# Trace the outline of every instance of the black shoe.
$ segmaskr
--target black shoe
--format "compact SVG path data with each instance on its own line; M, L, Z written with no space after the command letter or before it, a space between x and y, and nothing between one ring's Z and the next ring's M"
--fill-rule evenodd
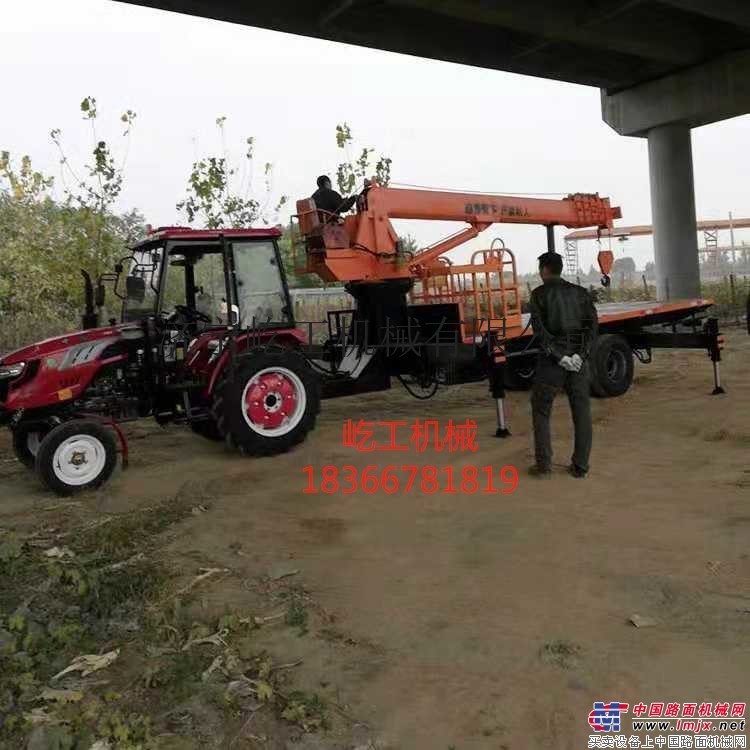
M582 469L574 464L571 464L568 468L568 473L575 478L585 478L588 472Z
M551 468L542 466L535 464L528 468L527 472L529 476L536 478L551 478Z

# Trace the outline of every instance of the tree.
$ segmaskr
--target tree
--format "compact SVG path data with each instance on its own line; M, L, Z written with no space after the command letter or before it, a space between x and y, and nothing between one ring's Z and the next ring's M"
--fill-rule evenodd
M225 117L218 117L216 121L222 147L222 154L206 156L193 163L187 186L185 198L177 204L177 209L184 214L189 224L197 223L208 228L250 227L260 222L266 225L277 222L281 211L288 201L286 194L276 198L273 183L273 165L267 162L264 167L264 190L261 196L254 195L252 178L255 140L248 136L244 143L244 152L238 162L233 161L226 147ZM336 170L338 186L343 193L350 194L354 189L359 178L363 179L373 171L380 184L387 185L390 178L391 159L381 156L373 163L374 148L363 148L354 162L348 157L353 141L351 130L347 123L336 126L336 142L338 147L345 151L346 160L340 163ZM295 275L290 232L285 228L279 242L280 251L290 287L317 287L322 285L321 280L313 275ZM296 265L303 266L303 259L298 257Z
M259 222L267 224L278 219L279 212L289 199L283 194L274 200L273 177L273 164L265 162L263 173L264 194L255 195L253 174L255 139L246 136L243 147L243 153L239 162L234 164L226 146L225 116L216 119L221 145L221 154L206 156L193 163L185 198L177 204L178 211L184 213L189 224L198 223L208 229L250 227Z
M417 253L420 249L417 240L410 233L405 235L399 236L399 240L401 244L402 251L413 254Z
M122 189L129 136L136 115L129 109L119 119L124 125L125 146L121 159L116 159L107 142L98 137L96 125L98 114L96 99L87 96L79 105L92 137L91 159L81 165L72 165L65 154L60 129L51 130L51 137L60 152L62 199L53 198L54 179L34 169L30 156L23 156L18 163L7 150L0 155L0 314L5 341L0 343L0 348L34 337L61 331L76 323L83 306L83 291L80 269L86 269L94 278L113 267L114 261L125 254L127 246L143 229L143 218L136 210L120 216L113 209ZM7 337L12 329L18 334L11 340Z
M615 260L612 267L612 275L616 278L623 284L627 284L631 283L636 273L636 264L633 258L626 256Z
M349 124L345 122L336 126L336 143L338 148L344 151L346 159L338 165L336 173L339 190L343 195L350 195L355 189L360 181L374 176L380 186L389 186L392 160L382 154L374 161L375 148L363 147L356 159L351 158L351 150L355 147L352 132Z
M97 132L98 110L96 98L90 96L83 99L79 106L83 119L89 123L92 142L92 160L77 167L73 166L64 151L61 130L53 129L50 135L60 154L61 178L65 198L63 205L67 210L66 217L69 221L70 238L78 241L78 261L95 277L112 268L112 263L116 256L124 250L124 238L119 231L123 226L116 218L114 206L121 193L130 142L130 134L136 118L136 113L129 109L121 114L120 121L124 126L122 154L118 161L108 143L100 138Z

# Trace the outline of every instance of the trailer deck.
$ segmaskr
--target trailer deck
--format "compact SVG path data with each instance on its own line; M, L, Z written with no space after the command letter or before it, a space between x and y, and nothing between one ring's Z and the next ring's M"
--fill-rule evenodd
M599 327L605 329L611 326L630 322L637 323L638 327L677 322L697 313L703 312L713 305L713 300L699 298L697 299L679 300L670 302L640 301L613 302L596 304L598 316ZM522 315L522 324L524 331L523 337L533 336L533 330L530 326L530 316L527 312ZM513 338L513 333L509 332L508 339Z
M599 396L618 396L629 389L633 375L632 358L637 358L643 365L652 362L652 349L700 349L705 351L713 365L714 394L723 393L719 369L723 344L717 319L704 315L714 302L710 299L696 298L666 302L646 301L634 301L596 304L600 334L591 352L592 390ZM523 313L520 327L505 331L505 335L497 335L497 344L501 352L500 360L506 363L503 379L507 387L526 388L533 379L535 363L531 356L538 353L529 313Z

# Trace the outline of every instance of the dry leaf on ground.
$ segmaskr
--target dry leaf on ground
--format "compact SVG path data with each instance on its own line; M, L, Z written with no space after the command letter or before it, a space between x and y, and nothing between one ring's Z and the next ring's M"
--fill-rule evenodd
M80 671L82 676L85 677L94 672L105 668L113 663L119 657L120 649L103 654L83 655L79 656L67 667L52 678L53 681L58 679L64 675L76 671Z

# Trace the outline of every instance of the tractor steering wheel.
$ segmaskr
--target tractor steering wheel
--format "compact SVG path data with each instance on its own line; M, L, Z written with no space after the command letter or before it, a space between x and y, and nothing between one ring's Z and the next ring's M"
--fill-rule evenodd
M208 324L212 323L211 318L207 315L199 311L184 305L174 305L174 311L170 318L177 314L183 317L188 322L204 322Z

